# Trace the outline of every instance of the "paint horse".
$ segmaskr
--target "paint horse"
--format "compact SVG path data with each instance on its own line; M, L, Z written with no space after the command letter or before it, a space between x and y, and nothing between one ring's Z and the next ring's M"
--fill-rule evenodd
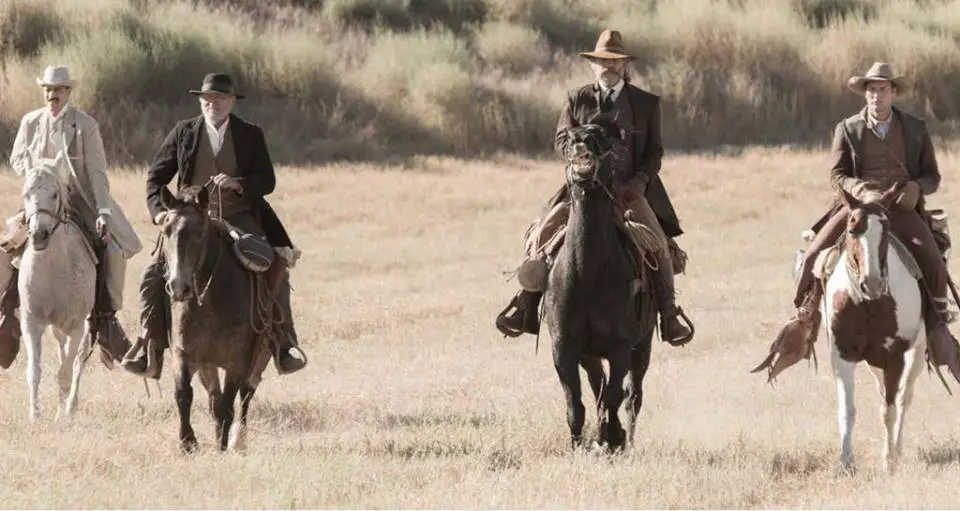
M890 231L886 214L900 189L895 184L876 201L862 202L843 191L842 199L849 212L845 236L837 266L826 282L822 310L831 343L831 361L836 381L839 431L841 448L840 463L845 470L852 467L851 437L855 418L854 393L854 369L859 362L866 362L875 378L883 401L881 408L886 437L882 450L882 467L889 472L894 471L902 450L902 436L905 416L910 404L916 379L925 364L927 344L925 323L923 319L921 289L912 257Z

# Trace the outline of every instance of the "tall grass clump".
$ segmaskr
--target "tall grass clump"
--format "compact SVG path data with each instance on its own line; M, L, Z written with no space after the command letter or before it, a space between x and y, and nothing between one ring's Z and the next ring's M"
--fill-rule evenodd
M952 136L960 115L960 0L696 0L619 2L611 0L101 0L87 2L0 0L0 157L5 159L21 115L41 103L34 79L46 65L67 64L80 80L75 103L100 119L111 157L128 163L148 161L164 133L177 119L198 113L196 99L186 93L212 71L230 72L246 95L238 112L265 127L273 156L281 162L310 162L348 158L388 158L427 153L478 155L509 151L538 155L549 154L557 117L568 90L594 80L578 52L592 48L602 28L620 29L629 52L636 57L630 67L634 83L662 97L665 144L669 149L710 150L723 145L775 144L826 145L833 124L863 107L863 100L846 89L846 80L879 60L888 61L911 82L898 104L927 118L936 136Z
M549 64L550 56L550 50L545 38L535 29L525 26L503 21L493 21L484 24L477 33L474 40L475 49L482 62L490 69L501 70L508 73L522 74L545 67Z

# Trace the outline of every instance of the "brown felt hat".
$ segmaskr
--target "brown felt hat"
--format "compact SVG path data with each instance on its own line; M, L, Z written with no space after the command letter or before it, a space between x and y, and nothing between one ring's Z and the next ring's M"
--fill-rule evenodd
M850 90L859 94L863 94L868 83L872 81L890 81L896 88L898 93L902 93L906 88L906 77L895 75L890 64L883 62L874 62L870 69L862 76L853 76L848 80L847 85Z
M599 36L593 51L587 52L580 52L581 56L589 58L614 59L624 59L633 60L635 57L627 53L624 46L622 36L619 31L611 29L606 29Z

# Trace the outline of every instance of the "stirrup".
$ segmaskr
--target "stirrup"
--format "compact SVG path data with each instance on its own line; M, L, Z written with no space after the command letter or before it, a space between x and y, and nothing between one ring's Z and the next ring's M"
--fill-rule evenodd
M675 305L673 313L670 317L662 317L664 322L672 320L679 317L686 325L691 330L689 334L676 340L672 339L665 339L663 340L672 346L682 346L688 343L693 339L695 332L695 328L692 322L683 311L681 307Z
M525 333L522 328L523 318L521 317L519 321L521 326L518 328L506 324L508 312L512 309L519 313L521 312L518 306L519 293L514 296L506 307L497 315L495 323L496 328L505 336L510 337L519 337Z

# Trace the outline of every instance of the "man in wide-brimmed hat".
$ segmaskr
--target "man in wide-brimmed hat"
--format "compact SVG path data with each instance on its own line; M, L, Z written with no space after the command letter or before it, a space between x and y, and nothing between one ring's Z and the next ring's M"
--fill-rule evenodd
M111 195L104 146L97 121L69 101L76 83L67 66L48 66L36 81L42 92L45 106L27 113L22 119L10 156L10 165L21 176L36 164L44 161L51 162L68 182L70 215L87 233L98 251L98 279L106 285L97 289L97 304L93 312L99 342L112 359L119 361L129 346L114 313L122 308L126 261L142 250L142 245L120 206ZM8 250L14 249L8 245L0 253L0 291L7 288L7 299L16 294L16 279L11 276ZM0 306L0 324L6 323L13 311L8 300L3 301L8 305Z
M655 273L655 289L660 311L662 340L674 345L682 345L692 340L692 325L686 325L680 320L681 312L675 301L674 280L675 269L671 250L672 238L682 234L678 220L659 175L663 153L661 137L661 105L659 97L632 84L626 65L635 58L626 51L621 33L608 28L599 35L594 50L579 53L588 63L597 81L571 91L560 115L555 138L555 148L562 156L567 153L565 129L586 123L597 114L605 113L614 118L623 136L624 150L618 161L616 191L635 220L650 228L659 239L658 269ZM551 255L542 251L548 245L554 253L560 244L549 242L565 224L567 216L566 185L562 187L549 202L545 214L529 229L526 244L528 261L545 261ZM537 309L544 290L524 288L497 317L496 326L505 335L514 336L540 331ZM522 268L538 266L525 264Z
M924 205L924 197L937 192L941 179L932 142L924 121L893 105L894 99L908 88L906 78L896 74L889 63L876 62L861 76L852 76L847 83L849 90L865 98L866 106L859 112L839 122L835 128L832 146L831 182L838 193L842 190L862 201L874 199L895 184L902 188L888 217L891 229L906 243L921 269L929 300L925 300L927 336L931 357L937 365L946 365L960 382L960 353L956 342L946 326L952 317L948 310L948 275L946 266L934 237ZM831 209L812 229L814 236L805 252L800 270L794 302L798 313L785 328L794 328L793 323L813 325L819 321L818 309L824 291L811 275L815 260L822 251L836 243L846 227L848 212L838 197ZM815 337L816 327L794 331L808 331ZM804 341L812 344L816 337Z
M230 74L210 73L205 76L200 89L188 91L199 98L201 115L178 122L165 138L149 170L147 180L147 206L155 224L160 225L166 209L162 200L162 192L175 177L178 189L190 185L208 186L210 193L208 212L244 232L264 236L276 252L272 265L265 271L268 286L284 309L283 335L270 335L275 365L280 374L288 374L299 370L306 365L306 356L299 347L289 303L289 267L296 261L298 252L276 214L264 197L275 189L276 178L262 129L233 113L237 100L245 97L236 90ZM160 250L144 271L140 286L141 334L122 364L131 373L157 379L161 376L164 351L169 345L167 319L170 306L164 287L162 254Z

